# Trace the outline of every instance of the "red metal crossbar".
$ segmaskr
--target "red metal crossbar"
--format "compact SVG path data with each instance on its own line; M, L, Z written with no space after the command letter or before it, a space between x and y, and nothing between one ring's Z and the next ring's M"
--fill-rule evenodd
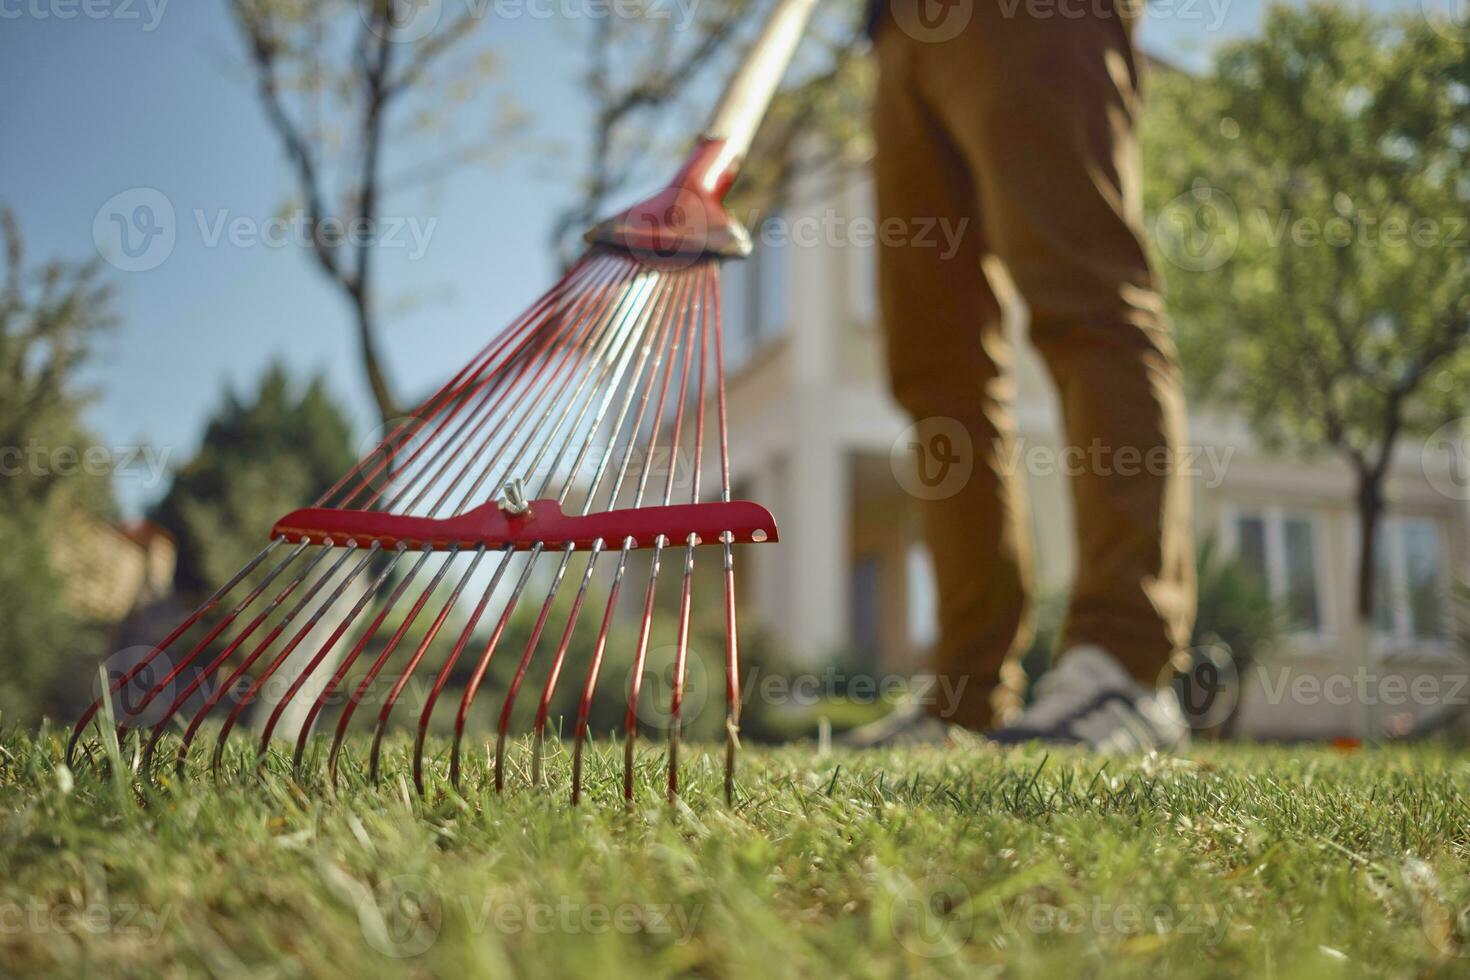
M631 540L633 548L649 548L659 543L685 545L690 543L707 545L778 541L776 522L765 506L743 501L630 508L578 516L566 515L557 499L533 500L522 514L511 513L492 501L445 520L366 511L317 508L296 510L277 522L272 535L319 545L354 541L362 548L378 542L386 549L430 547L435 550L475 548L529 550L535 547L589 549L600 541L604 546L621 547Z

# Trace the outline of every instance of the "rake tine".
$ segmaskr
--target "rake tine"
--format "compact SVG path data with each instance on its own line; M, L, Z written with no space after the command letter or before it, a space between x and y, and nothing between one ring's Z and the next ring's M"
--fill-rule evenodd
M314 700L308 711L298 736L293 756L293 774L299 772L307 737L326 702L334 693L370 641L375 636L388 615L411 583L415 579L432 552L425 548L411 569L399 581L371 623L339 665L333 675Z
M493 596L514 553L513 549L505 549L501 561L476 606L435 680L421 713L420 722L420 733L416 739L418 746L422 745L433 708L454 667L471 639L474 630ZM451 784L457 788L459 784L459 757L456 751L451 756Z
M552 288L502 335L491 341L479 356L427 401L420 411L393 431L349 473L323 495L318 505L325 505L371 460L376 460L372 473L363 474L359 486L337 503L343 508L352 504L360 492L371 487L371 481L389 465L392 451L385 453L391 443L402 437L411 438L438 413L446 400L456 391L461 390L460 380L477 364L481 365L473 372L476 379L488 371L490 375L470 386L476 390L494 382L497 358L515 337L524 332L536 336L535 328L547 306L566 294L591 263L591 256L585 256L558 285ZM435 430L404 462L404 467L412 464L419 454L469 401L462 396ZM371 506L386 488L380 488L363 506ZM515 350L520 350L525 340Z
M674 802L678 793L678 768L685 681L686 677L695 549L701 543L697 535L691 534L687 539L673 686L670 711L668 755L668 800ZM697 502L700 495L700 480L702 472L705 423L705 381L708 353L708 315L700 315L700 354L696 401L694 458L692 468L690 502ZM703 285L708 292L710 276L707 268ZM692 346L687 357L692 361Z
M503 747L508 731L514 704L574 549L569 543L554 577L551 588L503 703L497 735L497 790L503 785ZM584 577L553 660L553 667L538 710L533 743L532 783L540 785L544 729L550 698L593 572L604 542L599 538L593 545ZM592 438L601 428L630 361L640 346L636 343L627 343L619 357L605 396L590 426L589 438L583 442L558 498L566 500L592 446ZM658 322L657 335L662 335L669 298L676 290L664 288L655 296L645 290L637 306L635 336L644 335L650 322ZM614 434L620 429L639 387L637 381L647 363L651 347L644 345L613 427ZM615 440L610 440L595 469L582 511L588 514L613 453ZM468 706L467 699L462 705L456 727L455 750L456 757ZM591 399L583 407L569 434L578 430L591 404ZM548 482L559 467L565 445L548 471ZM534 472L539 465L540 455L530 468ZM624 453L623 473L630 453Z
M421 592L405 618L374 662L368 669L349 699L338 722L328 761L329 774L335 784L337 761L346 730L358 706L366 695L389 658L394 653L430 598L441 582L459 549L452 548L427 585ZM384 609L382 616L386 616L389 607ZM430 552L426 550L424 556L425 560Z
M216 687L186 728L176 759L176 773L182 776L192 742L204 720L235 683L274 642L308 604L338 569L356 547L346 548L327 573L313 582L276 625L271 628L242 663L235 668L227 679ZM317 555L289 586L292 591L313 572L333 549L329 546L321 549Z
M544 547L542 543L537 543L528 553L528 557L508 599L495 628L484 649L467 686L461 708L461 712L468 711L468 704L472 702L496 649L502 637L534 566L534 562ZM459 741L461 728L457 727L455 740L451 752L451 765L458 773ZM422 734L426 729L429 712L427 707L420 723L420 747L422 744ZM436 697L443 687L442 676L431 696ZM497 758L497 791L501 789L499 781L500 762Z
M651 630L657 580L662 552L667 540L661 535L654 546L636 654L631 674L631 680L625 722L625 746L624 799L630 806L633 799L633 770L637 729L637 709Z
M158 723L154 725L144 749L141 767L144 773L150 772L154 749L169 723L188 700L214 673L294 591L302 577L298 575L228 643L226 647L177 694ZM187 657L149 691L145 698L145 705L165 689L247 608L270 587L278 576L304 552L308 543L302 542L266 576L264 580L195 646ZM307 566L306 572L326 553L322 548L321 554Z
M555 330L541 330L533 355L542 355L561 339L574 348L580 347L582 338L599 322L602 308L633 274L631 269L622 269L622 279L615 278L619 266L609 263L607 274L594 281L594 291L584 292L558 319L571 325ZM552 358L538 356L539 366L530 375L527 364L523 363L518 374L505 387L494 402L487 404L475 425L466 435L460 448L462 452L512 393L515 397L477 447L466 455L472 460L486 457L506 423L513 419L522 420L528 413L520 408L552 363ZM445 456L422 487L402 508L409 512L418 505L429 490L446 477L445 468L452 457L446 456L453 440L447 440L434 457ZM456 472L429 510L430 516L438 514L472 467L466 466ZM478 492L494 462L515 437L520 421L506 434L507 444L489 456L481 477L463 496L468 499ZM578 362L563 358L550 379L531 400L532 410L545 392L557 390L563 373ZM413 485L430 472L426 466L424 471L395 495L390 505L396 508ZM598 314L585 318L581 313L596 298Z
M380 712L374 731L370 760L370 776L373 782L377 781L381 743L389 719L402 692L408 684L427 650L437 636L457 602L466 584L475 571L486 552L485 545L480 545L474 553L472 559L407 663L402 673L391 690ZM421 776L416 756L415 765L415 781L422 793Z
M307 617L306 621L270 663L253 679L226 718L217 737L212 767L217 767L225 741L244 710L253 703L260 690L320 622L380 549L379 542L373 542L371 546L344 578L334 588L327 598ZM317 586L324 587L358 548L356 541L351 541ZM302 598L300 608L304 609L317 594L318 589L314 588ZM237 669L231 680L242 677L250 665L249 661ZM283 631L293 621L290 616L279 625ZM226 687L233 686L228 681Z
M625 543L611 585L608 599L579 703L574 739L572 790L571 802L575 805L580 802L583 746L587 732L590 710L623 577L627 564L629 545ZM549 690L543 703L543 714L550 695Z
M739 743L739 726L742 703L740 679L733 548L733 535L728 531L722 534L726 631L726 746L724 789L727 806L734 803L735 773ZM723 347L723 327L718 278L711 277L711 311L714 324L716 403L721 479L721 500L728 503L731 498L731 489Z
M556 688L581 610L591 582L598 558L604 547L604 542L599 538L593 545L583 577L577 591L551 665L547 681L538 707L534 725L532 767L532 781L534 785L541 785L544 736L552 696ZM503 718L508 719L508 709Z
M107 691L91 703L75 724L67 742L65 757L68 766L73 765L75 749L81 734L100 709L104 697L112 698L213 608L272 553L283 539L275 538L229 580L199 606L158 644L139 662L110 684ZM125 723L120 723L119 728L125 727Z
M311 616L295 638L255 680L228 718L216 742L216 756L222 748L224 741L246 706L252 703L264 686L287 661L296 648L320 622L381 550L381 543L374 541L356 565ZM301 686L348 629L358 613L371 599L372 591L391 570L403 551L401 546L371 587L365 589L350 611L340 619L327 640L320 644L317 651L292 680L284 696L278 701L263 727L257 754L257 768L264 764L271 736L282 713Z
M343 617L327 640L323 642L310 660L302 667L272 711L262 731L258 754L262 761L277 724L286 707L292 703L300 690L334 648L362 611L373 599L407 550L405 545L399 544L382 570L370 585L364 589L351 610ZM302 730L309 730L309 722L304 720ZM375 541L372 548L377 551L381 546Z
M673 691L671 699L668 744L668 800L673 803L678 793L678 764L681 729L685 674L687 659L694 555L697 539L692 534L686 550L674 675Z
M502 766L504 755L504 747L516 698L535 650L539 642L561 584L574 553L574 544L565 545L563 556L555 572L549 589L503 701L497 730L495 779L497 793L503 788ZM474 695L473 686L462 700L456 723L452 754L457 758L467 713ZM533 767L539 771L539 764L533 762Z

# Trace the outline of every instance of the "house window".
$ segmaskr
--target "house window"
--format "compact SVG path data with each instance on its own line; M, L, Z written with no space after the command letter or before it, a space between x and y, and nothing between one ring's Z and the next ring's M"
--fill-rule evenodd
M907 583L908 635L911 643L916 650L926 650L937 640L938 628L937 601L937 585L928 551L923 545L916 543L910 546L907 557Z
M789 304L790 246L781 235L764 236L757 233L754 252L747 260L726 262L722 267L721 305L725 370L730 374L747 364L764 340L785 332L790 318Z
M870 556L858 556L851 566L851 633L854 649L859 658L857 666L870 667L878 664L881 641L881 567L878 559Z
M1443 562L1438 528L1433 520L1422 518L1389 518L1381 523L1378 530L1375 560L1377 571L1375 598L1375 620L1378 631L1386 637L1402 643L1442 639L1445 634L1445 622Z
M724 264L722 271L721 296L724 367L727 372L735 372L746 363L751 355L753 336L750 295L753 291L754 281L746 262L730 262Z
M1272 508L1259 511L1241 512L1235 516L1228 529L1237 558L1243 567L1255 575L1286 616L1288 627L1297 632L1321 633L1323 623L1316 524L1310 516L1283 512Z
M770 241L758 241L750 260L755 289L752 303L755 313L753 335L761 340L784 333L790 320L790 277L791 247L788 237L771 235Z

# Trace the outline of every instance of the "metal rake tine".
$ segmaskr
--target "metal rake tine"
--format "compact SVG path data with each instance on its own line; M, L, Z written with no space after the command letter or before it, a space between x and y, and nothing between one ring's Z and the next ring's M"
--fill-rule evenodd
M545 627L560 587L575 550L573 544L564 548L563 556L556 569L549 589L503 701L497 730L495 783L497 792L503 788L503 772L504 744L507 736L513 709L519 690ZM452 753L457 758L465 722L474 693L468 689L461 703L457 719Z
M388 578L406 551L406 546L400 545L393 553L383 569L369 586L365 588L351 610L341 619L331 635L319 646L317 651L291 682L283 696L275 706L263 727L258 752L259 757L263 759L267 747L281 716L308 680L340 640L365 607L371 603L377 592ZM303 720L302 731L309 730L312 715ZM375 541L374 549L379 547Z
M337 725L328 761L329 775L335 783L336 765L346 730L358 706L390 657L397 649L403 639L442 580L458 549L453 548L413 604L408 614L378 656L365 673L346 704ZM381 615L386 616L388 608Z
M603 657L626 566L630 548L625 542L610 589L608 599L579 703L574 739L572 790L571 800L574 805L580 802L583 746L586 736L592 699L599 676Z
M187 701L215 672L295 590L304 572L285 586L226 646L210 663L196 673L193 679L176 695L159 720L152 728L143 752L141 768L145 774L151 772L153 753L164 731ZM246 609L273 584L276 578L305 551L308 543L302 542L267 575L265 579L194 647L189 656L174 667L170 674L158 682L145 698L145 705L165 689ZM326 553L323 548L317 560ZM306 571L314 566L309 562Z
M421 712L417 744L421 746L427 731L427 726L435 704L459 658L473 636L473 632L499 585L514 553L512 549L506 549L489 584L485 588L471 616L461 631L460 635L437 675ZM451 782L457 789L459 782L459 759L457 751L451 755Z
M696 535L690 534L687 540L669 724L668 755L668 798L671 803L676 799L679 786L678 771L685 681L686 677L695 549L701 543ZM703 459L705 420L705 382L708 354L708 310L707 297L702 301L699 314L700 326L700 358L696 399L695 444L690 497L691 503L698 502ZM710 275L707 269L703 280L707 291ZM688 361L693 362L692 345L687 354Z
M576 284L592 263L590 254L576 264L562 280L500 335L487 344L480 354L417 410L414 415L388 435L351 471L326 492L319 502L319 507L334 498L370 460L376 459L373 472L362 475L358 486L338 502L338 506L347 506L356 500L358 494L371 486L371 482L388 464L388 456L382 454L393 441L404 436L406 429L413 428L406 436L411 438L438 413L447 399L461 388L461 380L474 369L473 376L478 379L485 376L483 381L477 381L475 387L493 383L497 360L510 342L523 332L531 332L548 305L561 297ZM455 408L436 430L440 431L466 402L462 396L456 403ZM362 506L370 506L381 494L381 489ZM422 445L403 465L410 465L422 449Z
M340 641L388 578L407 549L406 545L400 544L372 582L332 630L331 635L319 644L309 661L303 665L272 710L260 732L260 744L256 751L256 764L263 764L276 726L297 694ZM363 565L382 547L375 541ZM338 596L323 604L323 611L336 604ZM355 569L352 578L344 582L341 591L358 575ZM300 729L306 730L309 725L304 719Z
M686 549L674 674L674 681L670 709L668 744L668 800L673 803L678 793L678 768L684 688L684 678L687 661L694 555L697 540L691 535Z
M559 318L568 321L571 326L555 330L543 330L534 339L537 345L533 353L540 362L534 373L528 374L528 368L523 365L518 375L490 402L474 413L475 424L463 437L459 452L473 461L487 456L506 422L524 417L522 406L553 361L546 355L550 347L560 339L581 353L580 340L600 321L601 313L585 317L582 312L596 294L584 292L568 311L561 312ZM439 481L447 478L448 457L442 460L468 423L467 418L460 431L437 450L433 458L439 464L429 480L404 504L402 499L428 473L418 475L395 494L390 504L396 508L400 503L404 511L412 510ZM630 275L629 270L623 270L623 279L617 279L618 266L610 263L606 275L594 280L592 287L608 295L618 289ZM431 516L440 511L471 469L466 465L456 472L429 509ZM502 409L499 418L474 449L467 448L484 426L494 418L497 409ZM564 361L540 391L555 390L558 386L556 381L572 362ZM501 446L484 465L486 475L506 447ZM472 496L483 483L484 476L463 495ZM507 435L507 440L514 440L518 424ZM530 402L533 407L541 399L538 393ZM515 397L507 407L504 400L514 393ZM562 329L572 336L561 337Z
M661 535L653 549L648 586L646 592L642 619L635 658L631 671L630 688L624 726L625 733L624 800L630 806L633 799L633 771L637 730L637 708L641 692L641 683L646 660L652 623L657 580L665 540Z
M187 726L176 757L176 771L181 777L192 742L203 722L234 684L274 642L310 602L356 547L345 549L326 575L313 582L305 592L255 646L250 654L231 673L227 680L217 686ZM292 590L310 575L333 548L328 546L321 549L316 558L312 560L291 585Z
M379 543L374 542L345 578L336 584L326 599L312 612L286 645L248 685L227 716L217 737L214 755L214 767L218 764L225 740L243 712L254 700L265 683L319 624L331 607L365 568L380 549ZM355 541L349 543L326 574L302 599L298 608L280 624L281 632L294 621L294 613L303 610L338 572L358 548ZM249 661L237 669L232 680L243 678L250 665ZM226 687L233 686L228 681Z
M663 498L665 506L671 501L677 473L678 454L687 403L689 378L693 362L693 341L695 324L699 317L699 305L691 304L687 311L688 341L684 346L684 367L681 374L672 435L670 439L670 457ZM682 696L677 684L687 646L687 611L681 618L680 640L676 655L676 686L671 707L669 753L669 798L673 799L677 785L677 719L672 710ZM655 548L654 568L651 576L637 663L635 667L636 677L640 681L646 658L647 646L653 613L654 583L658 570L660 553L667 540L661 537ZM633 749L637 723L629 731L625 778L625 798L631 800ZM693 537L691 536L690 555L687 559L681 610L687 610L692 562ZM636 722L636 695L630 695L629 719Z
M484 649L467 686L461 708L462 712L467 710L475 695L501 639L532 571L536 559L542 552L544 544L538 543L527 553L528 557L498 620L495 628ZM451 767L458 774L459 739L458 730L451 752ZM421 733L426 730L431 706L427 706L421 722ZM501 788L499 784L500 763L497 758L497 792ZM442 684L436 684L435 697L442 688Z
M532 782L536 785L542 784L542 759L545 728L548 718L551 699L556 687L596 566L598 557L603 551L603 543L600 538L594 545L589 557L583 577L576 593L550 667L549 673L537 711L533 732Z
M389 719L399 698L409 682L426 652L437 636L457 602L465 586L483 558L487 550L483 544L476 549L468 566L456 584L405 666L403 672L393 686L380 712L374 731L370 760L370 775L373 782L377 780L381 743ZM415 781L422 793L419 765L416 754L414 766Z
M662 337L670 296L678 290L650 279L648 287L629 310L633 315L632 328L618 345L623 349L616 355L611 380L604 385L606 391L559 495L563 501L570 492L592 446L592 440L601 429L608 410L651 322L656 323L655 336ZM574 549L569 544L554 576L552 585L503 702L497 734L496 769L497 791L503 786L504 747L515 702ZM549 699L596 562L605 542L599 539L594 543L584 578L553 661L552 673L539 708L533 744L532 783L540 783L544 727ZM642 346L642 353L619 410L613 433L619 430L640 386L638 382L648 361L649 346ZM615 440L611 440L598 462L581 513L588 514L613 452ZM554 476L573 433L578 431L595 398L591 398L583 405L558 456L549 469L546 483ZM454 754L456 758L472 691L468 692L457 719ZM530 466L535 473L545 449Z
M309 708L298 737L293 755L293 772L299 773L301 763L308 734L326 702L334 693L363 651L378 631L407 588L417 576L431 553L427 548L419 552L419 557L411 569L398 581L388 599L380 604L379 612L335 670L332 676Z
M726 748L724 790L727 804L734 801L736 759L739 748L739 726L742 703L740 686L733 550L728 532L723 538L727 648L726 665Z
M272 553L283 539L275 538L249 562L178 625L138 663L125 672L85 709L74 726L65 748L65 758L69 767L73 764L75 749L81 734L100 709L104 698L112 698L211 610Z
M726 636L726 747L724 789L727 806L734 802L736 764L739 747L739 726L742 707L733 549L733 535L728 532L722 534ZM714 328L716 404L721 480L721 500L727 502L731 500L731 489L727 416L727 404L724 373L723 328L719 280L717 276L710 279L710 307Z

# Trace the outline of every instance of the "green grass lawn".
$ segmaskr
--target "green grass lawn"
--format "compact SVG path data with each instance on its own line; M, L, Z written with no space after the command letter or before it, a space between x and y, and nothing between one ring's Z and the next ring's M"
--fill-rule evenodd
M629 812L615 801L622 752L603 743L590 769L592 793L577 810L566 805L567 758L556 753L547 790L486 791L482 755L460 795L432 780L426 800L412 792L401 745L381 786L364 785L354 760L335 793L316 778L302 786L275 772L257 780L246 755L232 756L218 784L203 775L142 790L103 764L63 769L55 734L0 738L0 975L43 971L71 975L181 974L654 977L679 974L762 977L1207 974L1264 976L1469 975L1470 758L1442 748L1382 749L1347 756L1320 749L1200 748L1185 758L1108 762L1078 753L963 748L817 756L807 748L744 752L737 805L723 804L718 754L690 751L685 802L672 808L661 800L662 759L651 747L642 762L639 805Z

